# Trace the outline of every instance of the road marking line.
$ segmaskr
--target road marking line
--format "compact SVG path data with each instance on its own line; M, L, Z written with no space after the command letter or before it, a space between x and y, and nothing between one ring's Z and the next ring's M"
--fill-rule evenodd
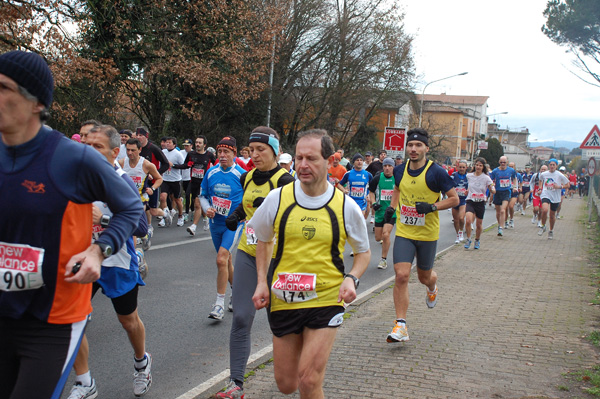
M159 249L166 248L194 243L202 241L210 240L212 238L210 237L204 237L200 238L192 239L171 243L167 244L153 245L151 247L148 251Z

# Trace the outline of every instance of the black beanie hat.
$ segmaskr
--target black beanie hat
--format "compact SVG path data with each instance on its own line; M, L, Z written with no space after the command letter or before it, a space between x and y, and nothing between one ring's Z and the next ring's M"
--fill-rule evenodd
M39 55L33 52L15 51L11 51L0 55L0 73L14 80L20 86L24 88L44 105L48 108L52 102L54 85L53 76L45 60Z
M224 147L229 149L235 153L237 153L237 147L236 140L234 137L230 136L226 136L217 144L216 148Z
M352 164L354 164L354 162L358 159L362 159L364 162L364 158L360 153L356 153L353 157L352 160Z

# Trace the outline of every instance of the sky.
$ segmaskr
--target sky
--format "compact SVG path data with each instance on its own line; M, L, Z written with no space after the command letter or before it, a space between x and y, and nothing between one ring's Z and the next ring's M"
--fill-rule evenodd
M473 95L489 97L487 114L503 128L518 130L526 126L530 133L530 141L547 141L554 140L583 141L595 124L600 125L600 88L587 84L573 74L577 69L572 65L573 55L566 53L566 49L555 44L542 33L541 28L546 21L543 15L547 0L397 0L405 13L405 31L414 36L413 50L418 78L415 92L420 93L428 82L465 72L469 74L433 83L427 87L426 94ZM508 114L491 115L504 112Z

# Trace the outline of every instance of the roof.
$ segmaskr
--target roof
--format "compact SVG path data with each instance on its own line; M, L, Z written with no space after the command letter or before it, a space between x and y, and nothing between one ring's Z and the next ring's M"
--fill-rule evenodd
M453 104L460 104L481 105L485 104L489 98L489 96L470 96L452 95L448 95L444 93L437 95L429 94L425 94L423 97L424 101L429 102L439 102ZM422 96L417 94L416 96L418 101L421 101Z
M464 113L464 111L460 109L455 108L448 106L425 105L423 111L424 112L438 112L459 113Z

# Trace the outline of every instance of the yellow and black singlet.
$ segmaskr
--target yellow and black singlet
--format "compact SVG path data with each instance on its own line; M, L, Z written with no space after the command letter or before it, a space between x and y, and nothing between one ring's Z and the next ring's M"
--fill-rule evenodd
M264 198L268 195L270 191L277 187L277 183L281 176L288 172L284 169L280 167L267 181L260 185L258 185L253 178L257 169L253 169L247 173L244 183L244 192L242 200L243 209L246 215L246 222L244 226L243 232L238 249L243 251L256 258L256 250L257 238L252 229L248 227L248 223L256 211L253 204L255 199L260 197Z
M268 280L271 291L271 311L305 308L313 308L340 305L337 301L340 286L344 278L343 252L347 236L344 219L345 195L339 190L334 189L331 198L322 208L310 209L301 206L296 202L295 188L296 184L288 184L281 189L279 206L274 220L275 242L275 257L271 263L268 275Z
M427 185L426 180L426 175L429 168L433 165L433 161L428 160L427 164L421 173L417 176L413 177L408 173L409 165L405 167L399 187L400 193L398 206L396 212L396 235L404 238L421 241L436 241L439 237L439 216L437 211L426 214L418 214L415 208L415 202L421 202L434 203L438 201L440 197L440 193L431 191Z

